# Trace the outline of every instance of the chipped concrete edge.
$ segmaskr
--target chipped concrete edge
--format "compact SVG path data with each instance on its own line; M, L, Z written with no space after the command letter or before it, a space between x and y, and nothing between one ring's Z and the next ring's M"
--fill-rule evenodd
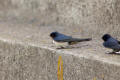
M120 67L119 63L111 62L109 60L105 59L98 58L98 56L91 58L89 56L82 54L80 54L78 55L69 51L65 51L53 49L49 47L45 46L36 45L31 43L26 43L18 41L11 40L2 38L0 38L0 47L3 51L3 55L1 52L0 57L0 61L2 58L1 56L5 56L3 59L3 62L0 63L1 65L0 67L2 70L0 73L3 71L5 74L0 75L2 80L3 77L4 79L4 80L12 79L13 80L57 80L57 64L58 56L60 56L61 54L63 61L63 65L64 73L63 71L64 76L63 76L65 80L91 80L95 77L96 77L101 80L101 75L103 75L106 77L105 80L119 80ZM8 71L5 73L4 69ZM6 75L8 79L5 79L6 77ZM4 59L5 57L5 61ZM114 75L114 79L113 77ZM16 50L17 49L19 50ZM3 65L5 66L2 66ZM112 74L113 73L115 74Z
M83 58L90 60L88 59L92 60L90 59L95 60L100 61L100 62L109 64L113 64L119 66L120 66L120 64L118 62L114 62L113 60L113 62L108 60L107 58L100 58L99 56L95 56L92 58L91 58L88 56L81 54L73 54L73 52L67 51L58 50L53 48L51 48L47 46L43 46L30 43L25 43L20 41L14 40L10 40L2 38L0 38L0 42L7 43L8 44L12 43L13 45L17 45L18 44L22 46L27 46L36 47L46 50L48 50L55 53L60 54L68 55L72 55L76 57L80 57L78 58L82 57L81 58L85 57Z

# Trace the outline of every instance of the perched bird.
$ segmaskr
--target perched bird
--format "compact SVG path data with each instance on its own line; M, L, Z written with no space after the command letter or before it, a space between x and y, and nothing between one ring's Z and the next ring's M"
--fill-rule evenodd
M111 49L113 49L113 52L117 52L120 51L120 41L119 41L111 36L112 35L106 34L104 34L102 38L104 40L103 45L105 47Z
M53 32L49 34L51 35L49 36L53 39L53 43L54 43L58 46L62 48L64 48L64 46L66 46L76 44L79 42L85 41L89 41L93 39L89 38L85 39L74 38L70 36L68 36L58 32Z

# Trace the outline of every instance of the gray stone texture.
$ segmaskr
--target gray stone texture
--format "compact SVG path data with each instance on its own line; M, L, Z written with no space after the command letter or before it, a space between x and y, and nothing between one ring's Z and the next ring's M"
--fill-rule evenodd
M0 80L57 80L57 66L58 58L61 54L63 61L63 72L64 80L92 80L96 77L97 80L120 80L120 55L114 55L104 54L110 49L105 49L102 44L101 36L105 33L109 33L115 37L119 39L120 29L120 7L119 9L120 4L120 0L0 0ZM53 44L51 39L48 34L53 31L59 31L63 33L77 37L83 38L88 37L92 37L93 39L92 41L79 43L77 48L69 49L57 50Z
M119 17L120 9L119 10L120 1L118 0L4 0L0 0L0 9L1 9L0 13L0 17L4 19L16 21L23 22L34 23L42 25L54 25L65 26L63 27L69 26L70 29L75 28L81 32L81 34L86 35L87 32L90 35L88 36L92 35L96 37L97 37L97 35L101 36L102 34L107 32L112 34L115 36L119 36L120 32L119 31L120 15Z

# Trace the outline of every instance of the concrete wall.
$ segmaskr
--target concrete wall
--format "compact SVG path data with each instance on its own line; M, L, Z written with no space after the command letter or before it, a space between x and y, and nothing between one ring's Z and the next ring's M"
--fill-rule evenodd
M29 45L30 44L26 45L20 43L5 41L0 41L0 79L3 80L57 80L57 72L58 58L61 54L63 61L63 74L64 80L92 80L95 78L98 80L119 80L120 78L120 69L119 64L111 64L103 61L97 60L93 58L88 58L84 56L75 56L68 53L71 51L66 52L58 51L46 48Z
M114 36L119 37L120 29L119 25L120 19L119 13L120 11L119 6L120 0L0 0L0 80L57 80L57 66L58 56L61 55L63 59L64 79L67 80L92 80L96 77L99 80L120 80L120 57L117 55L113 55L115 56L104 54L108 49L103 48L102 44L100 37L105 33L110 33ZM62 32L61 30L65 29L63 32L75 34L71 31L75 31L76 34L81 35L94 36L93 38L99 37L100 38L92 41L92 42L84 44L85 45L80 44L80 48L76 49L64 50L58 50L51 48L53 47L48 47L51 43L47 40L50 40L48 34L52 31L56 29ZM39 44L45 44L47 47L44 46L39 46ZM51 26L49 25L55 25L55 28ZM37 24L36 26L32 24ZM33 44L35 45L30 45Z
M119 0L28 0L30 1L26 0L0 0L0 17L7 20L17 20L20 22L28 22L32 23L32 22L41 24L42 25L58 25L62 26L77 27L78 31L80 29L82 29L82 32L85 36L85 33L92 35L96 34L100 36L104 33L110 33L115 36L119 36L120 32L119 33L120 27L120 14L119 16L120 10L119 8L120 2Z

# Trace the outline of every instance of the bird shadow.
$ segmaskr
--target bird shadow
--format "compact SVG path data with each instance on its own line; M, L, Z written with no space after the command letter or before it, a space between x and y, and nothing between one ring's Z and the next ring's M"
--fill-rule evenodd
M60 48L55 48L58 49L76 49L81 47L62 47Z
M85 46L87 46L89 45L85 45L83 46L70 46L57 48L55 49L74 49L81 48Z

